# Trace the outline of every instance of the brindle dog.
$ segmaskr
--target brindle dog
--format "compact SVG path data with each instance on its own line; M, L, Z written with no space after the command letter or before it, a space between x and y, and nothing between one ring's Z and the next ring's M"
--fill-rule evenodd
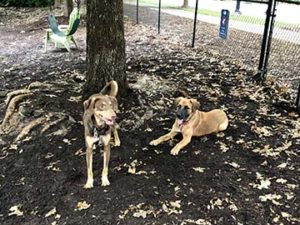
M163 142L172 139L178 132L182 132L183 138L171 151L171 155L178 155L179 151L189 143L190 143L192 136L202 136L208 134L226 130L228 125L228 120L227 116L223 110L217 109L208 112L198 111L200 104L196 99L191 99L180 97L175 100L175 104L179 107L176 113L176 119L171 130L168 134L162 136L150 142L150 144L155 146Z
M116 117L116 112L118 109L118 105L116 97L118 91L118 87L117 82L111 81L105 86L99 94L95 94L89 97L89 99L84 102L84 113L83 118L86 149L87 177L87 181L84 187L87 188L92 188L94 180L93 177L93 170L92 166L93 154L93 149L96 144L104 146L102 178L102 186L106 186L110 184L108 177L108 168L110 156L110 146L111 132L113 131L114 138L114 142L115 146L119 146L120 142L117 130L115 121Z

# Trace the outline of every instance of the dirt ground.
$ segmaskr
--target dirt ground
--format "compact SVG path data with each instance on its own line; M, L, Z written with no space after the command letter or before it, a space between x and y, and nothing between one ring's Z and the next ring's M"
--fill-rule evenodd
M83 111L81 95L86 70L85 53L85 22L83 18L80 28L75 37L81 49L73 49L71 53L49 46L47 53L43 51L43 38L45 34L47 9L6 9L0 28L0 116L1 120L0 157L0 224L7 225L25 224L29 225L40 224L128 224L132 225L151 224L197 224L201 225L220 224L237 225L300 224L299 178L300 118L292 109L292 100L283 87L275 86L271 80L264 85L255 84L252 80L253 71L248 70L237 60L225 58L204 47L190 48L180 43L180 35L156 34L155 28L127 21L125 26L128 80L131 88L127 98L119 98L120 109L119 118L121 146L112 149L109 176L111 185L105 188L100 185L102 162L98 148L95 152L94 164L95 188L85 191L86 171L82 117ZM180 139L180 135L170 142L154 147L147 145L150 141L167 132L174 120L173 99L184 92L200 101L202 110L206 111L217 108L225 109L231 123L226 131L218 134L196 138L176 156L170 155L170 149ZM8 118L5 101L10 92L21 89L24 96L16 106ZM66 22L62 17L58 17L60 23ZM0 8L0 15L4 15L4 9Z

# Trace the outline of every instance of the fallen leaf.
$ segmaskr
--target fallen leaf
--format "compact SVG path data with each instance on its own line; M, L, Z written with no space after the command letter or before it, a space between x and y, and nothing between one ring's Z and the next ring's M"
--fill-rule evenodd
M235 168L240 168L240 165L234 162L230 162L232 163L227 163L230 165Z
M193 170L197 172L203 173L205 169L206 168L197 167L193 167Z
M148 213L147 211L143 210L139 209L141 210L136 211L138 212L133 213L133 216L138 218L141 217L145 219Z
M16 206L12 206L9 210L11 212L7 215L10 216L14 215L19 216L23 216L23 213L20 209L20 207L23 205L14 205Z
M87 201L81 201L83 202L78 202L76 207L75 211L79 211L88 209L91 205L86 202Z
M281 212L282 217L287 218L293 217L290 215L292 214L290 214L286 212Z
M283 179L284 178L280 178L275 181L278 183L284 184L287 183L287 180Z
M45 216L46 219L48 217L56 214L56 207L53 208L53 209L48 212Z
M286 168L287 164L288 163L283 163L277 166L279 168Z

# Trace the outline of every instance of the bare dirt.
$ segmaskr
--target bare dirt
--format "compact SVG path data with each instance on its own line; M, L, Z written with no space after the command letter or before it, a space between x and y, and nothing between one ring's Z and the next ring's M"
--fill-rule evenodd
M109 177L111 185L105 188L100 185L102 162L98 148L95 152L94 168L95 188L85 191L86 171L82 117L83 111L81 95L86 70L85 53L85 22L83 17L80 29L75 36L80 46L79 50L74 49L69 53L62 49L54 50L53 46L44 54L42 40L45 33L47 9L9 9L6 19L0 27L0 59L0 117L3 123L7 107L5 101L9 92L25 88L30 95L18 102L5 131L0 134L0 223L5 225L28 224L137 224L229 224L300 224L299 178L300 118L293 110L291 97L282 88L268 81L263 85L255 84L252 79L253 71L247 70L238 60L225 58L201 46L191 49L180 42L180 36L164 34L157 36L154 28L127 21L125 26L128 79L131 87L128 96L119 99L120 109L119 118L121 146L112 149ZM152 140L167 132L174 120L173 99L185 92L201 102L201 110L224 109L229 116L230 124L227 130L219 134L196 138L176 156L170 155L170 149L180 139L180 135L173 141L154 147L147 145ZM20 136L20 132L33 121L37 123L29 132ZM58 17L60 23L67 22L62 18Z

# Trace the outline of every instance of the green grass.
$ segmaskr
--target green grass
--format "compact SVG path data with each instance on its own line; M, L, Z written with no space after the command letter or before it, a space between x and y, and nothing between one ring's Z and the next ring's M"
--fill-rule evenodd
M139 5L141 6L145 6L158 7L158 0L139 0ZM162 7L167 8L177 8L177 9L181 7L176 4L174 4L167 2L169 3L166 3L163 1L162 0L161 5ZM136 4L136 0L126 0L123 2L130 2L132 4Z
M265 23L265 19L251 16L237 15L231 14L230 17L231 21L232 20L243 22L260 25L264 25ZM205 9L201 9L199 10L198 11L198 15L199 14L216 17L220 17L220 14L221 12ZM296 27L300 28L300 24L294 24L277 21L275 21L275 27L284 28L292 27ZM192 8L187 8L183 10L190 12L194 12L194 9Z
M230 18L230 19L237 20L235 21L247 22L249 23L263 25L264 23L264 19L249 16L237 15L232 15L231 13ZM200 9L198 10L198 14L199 14L216 17L220 17L220 13L222 13L218 11L214 11L206 9ZM190 12L194 12L194 9L192 8L188 8L183 10Z

